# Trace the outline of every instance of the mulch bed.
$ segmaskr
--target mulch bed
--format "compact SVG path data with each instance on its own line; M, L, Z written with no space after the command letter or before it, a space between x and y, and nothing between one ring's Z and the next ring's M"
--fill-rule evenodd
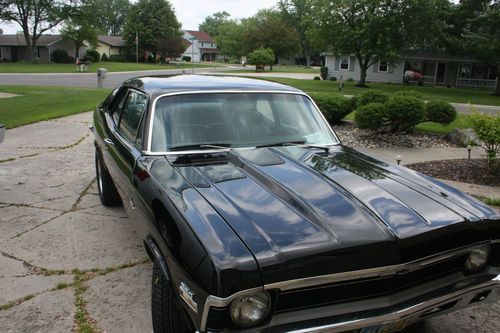
M436 178L482 185L493 186L500 186L500 173L492 174L490 173L485 159L459 159L455 160L444 160L425 162L405 165L405 166L414 170Z

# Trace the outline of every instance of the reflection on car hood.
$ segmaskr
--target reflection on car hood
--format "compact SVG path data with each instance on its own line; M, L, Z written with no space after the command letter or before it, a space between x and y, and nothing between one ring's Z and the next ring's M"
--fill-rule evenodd
M264 283L366 268L400 263L490 238L484 221L498 213L488 207L461 193L434 180L407 169L382 162L343 146L333 146L328 154L320 149L293 147L265 148L231 151L229 159L207 163L174 163L176 169L206 200L229 225L255 257L261 270Z

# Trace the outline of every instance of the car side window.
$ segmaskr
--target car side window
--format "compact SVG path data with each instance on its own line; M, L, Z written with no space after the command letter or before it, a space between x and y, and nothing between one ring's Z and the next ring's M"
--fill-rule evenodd
M111 110L112 116L116 124L118 124L120 119L121 111L123 108L127 95L127 91L125 88L118 92L117 96L110 105L109 108Z
M118 128L119 132L131 142L133 143L136 142L137 133L138 131L142 116L146 108L147 102L147 96L137 91L131 90L128 95L123 106L119 123Z

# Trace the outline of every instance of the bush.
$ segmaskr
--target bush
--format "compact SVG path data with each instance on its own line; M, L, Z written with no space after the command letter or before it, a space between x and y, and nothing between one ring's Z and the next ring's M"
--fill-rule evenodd
M491 115L474 111L472 115L469 116L473 126L473 128L479 139L483 141L483 147L486 152L488 165L490 169L490 172L495 173L500 171L500 116Z
M114 54L116 55L110 55L108 59L109 59L110 62L121 62L125 61L125 59L124 55L118 54Z
M181 60L187 62L191 62L191 56L182 56Z
M419 123L423 121L425 114L424 105L424 101L415 97L405 96L392 96L385 104L385 112L390 128L388 129L392 132L403 132L414 128Z
M68 54L65 50L61 49L57 49L53 51L51 55L51 60L56 63L66 63L68 56Z
M273 50L270 48L259 48L247 55L248 64L257 66L261 66L272 65L274 62L275 56Z
M422 99L423 99L423 95L420 93L414 90L403 90L395 93L394 95L399 96L408 96L417 98Z
M425 106L425 120L435 122L440 124L445 125L449 124L455 120L457 116L457 113L455 109L450 103L443 101L429 101Z
M330 81L337 81L337 78L335 76L331 76L333 77L330 77Z
M73 64L77 63L76 62L76 61L75 57L71 56L68 56L66 59L66 63Z
M328 67L324 66L321 66L320 71L320 75L323 80L326 80L328 76Z
M359 128L376 130L381 128L384 124L385 114L385 105L382 103L376 102L360 106L356 109L355 118L354 116L355 122Z
M103 62L107 62L108 61L108 57L106 53L103 53L101 57L101 61Z
M347 82L354 82L354 79L350 77L350 78L347 79Z
M389 95L379 90L370 90L365 92L358 96L357 101L358 101L358 105L361 106L366 105L372 103L384 103L388 101L389 97Z
M96 63L100 61L100 55L98 51L92 49L88 49L86 52L86 59L87 57L89 61Z
M338 123L346 116L354 110L355 106L350 98L339 95L334 95L326 93L312 93L310 95L318 106L321 111L330 124Z
M320 80L322 79L318 76L316 76L315 75L314 80Z

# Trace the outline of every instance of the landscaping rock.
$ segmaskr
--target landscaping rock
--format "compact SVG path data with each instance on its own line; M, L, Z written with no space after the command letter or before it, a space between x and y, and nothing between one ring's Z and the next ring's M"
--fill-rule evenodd
M453 144L462 147L466 147L470 144L478 146L481 145L481 142L477 137L475 133L471 128L466 129L462 129L454 128L446 137L446 139Z

